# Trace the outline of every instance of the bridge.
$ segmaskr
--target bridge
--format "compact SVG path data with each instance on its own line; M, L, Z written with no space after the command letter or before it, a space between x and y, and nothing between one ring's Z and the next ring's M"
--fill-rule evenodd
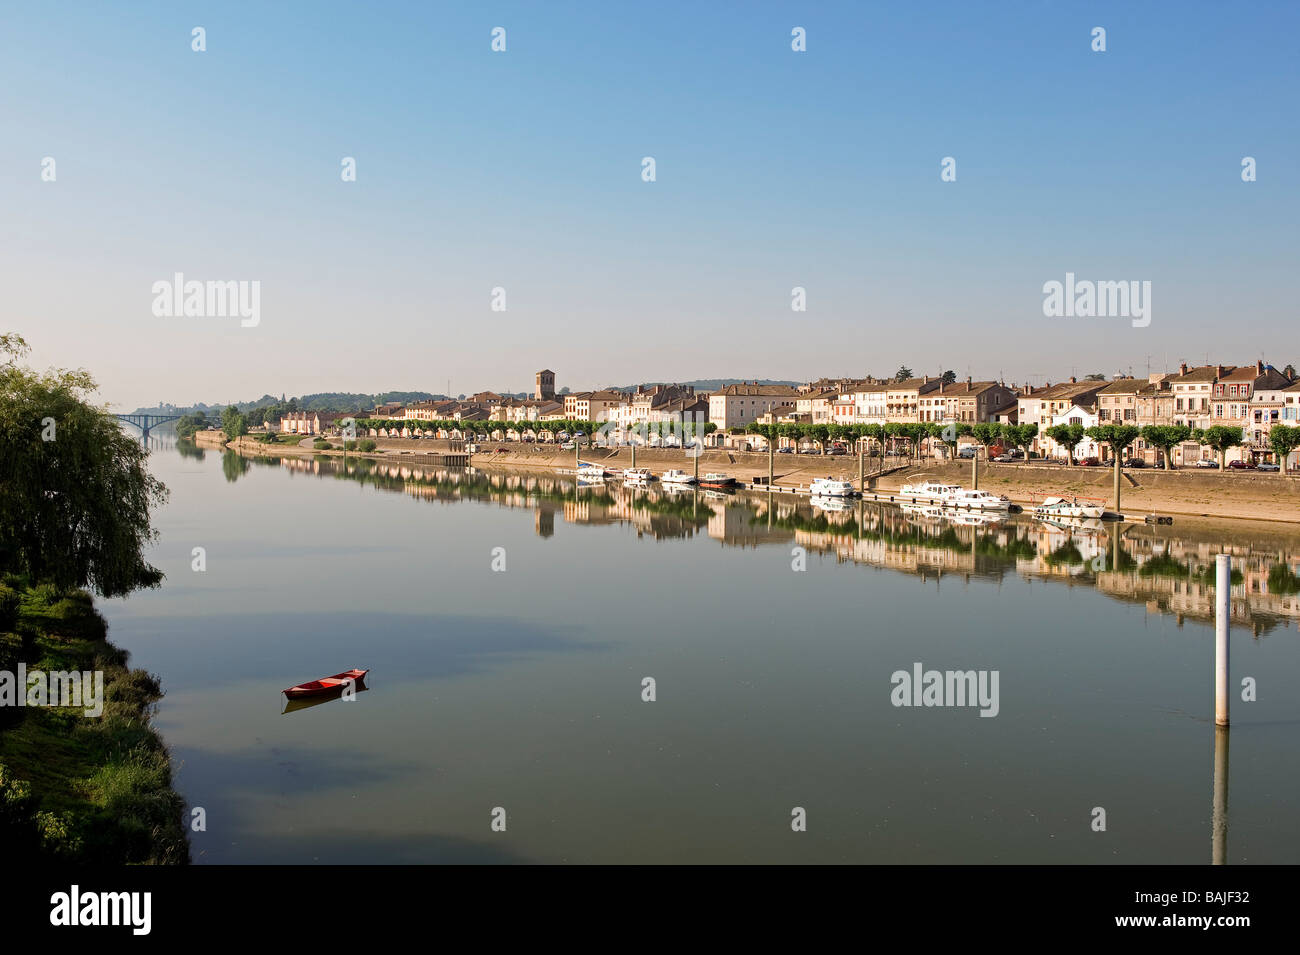
M147 439L152 429L157 426L170 421L178 420L183 415L121 414L113 415L121 421L132 425L141 430L142 439Z

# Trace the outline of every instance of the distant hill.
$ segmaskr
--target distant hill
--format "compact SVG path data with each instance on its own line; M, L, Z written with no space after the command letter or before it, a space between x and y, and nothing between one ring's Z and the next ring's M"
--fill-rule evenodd
M256 400L236 403L238 410L245 413L259 408L288 406L289 400L296 401L296 409L306 411L341 411L367 410L379 404L394 402L407 403L430 400L445 400L445 395L416 391L392 391L376 394L330 392L310 394L286 399L267 394ZM210 405L200 402L189 406L166 404L150 408L139 408L131 413L166 414L181 414L193 411L213 412L224 409L227 405L219 403Z
M725 379L701 379L678 382L645 382L640 385L620 386L607 386L606 390L614 390L628 392L635 392L638 387L650 387L657 384L676 384L693 386L697 391L715 391L728 385L754 382L760 385L783 385L796 387L805 383L796 381L764 379Z

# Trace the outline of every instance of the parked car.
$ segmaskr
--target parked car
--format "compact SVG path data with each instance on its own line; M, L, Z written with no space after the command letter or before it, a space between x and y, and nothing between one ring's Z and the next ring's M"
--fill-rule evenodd
M997 456L992 460L996 463L1012 463L1015 459L1010 453L1005 453Z
M790 454L794 453L794 449L788 446L777 449L777 453L782 454Z
M562 450L575 450L577 446L575 442L569 441L562 444L561 447Z
M1275 472L1280 471L1280 465L1273 463L1261 463L1255 468L1259 471L1266 471Z
M977 449L971 445L960 449L957 454L958 458L969 459L977 457Z
M1212 469L1218 469L1219 467L1218 463L1211 459L1201 459L1195 463L1195 466L1199 468Z
M1126 468L1134 468L1139 469L1147 467L1146 462L1140 458L1129 458L1124 461L1122 466Z
M1243 461L1233 461L1228 463L1227 468L1235 470L1252 470L1256 469L1254 464Z
M1100 460L1096 457L1087 457L1080 460L1076 463L1080 466L1089 467L1096 467L1101 465Z
M846 448L841 446L837 446L830 449L829 454L834 455L845 455L849 453Z
M820 453L817 449L813 448L804 448L799 450L798 454L818 454Z

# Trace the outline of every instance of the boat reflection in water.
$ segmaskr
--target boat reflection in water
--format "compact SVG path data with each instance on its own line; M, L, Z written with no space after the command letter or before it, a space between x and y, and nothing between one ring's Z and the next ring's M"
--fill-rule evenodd
M1173 526L1119 523L1063 514L1036 520L1026 513L952 511L936 500L903 505L756 492L750 493L658 482L647 487L605 485L582 488L572 475L437 468L366 460L350 461L345 472L338 458L289 457L260 461L327 478L345 479L424 499L481 501L535 512L539 534L553 534L557 515L570 524L627 524L651 539L688 538L703 533L727 546L750 547L796 543L847 562L885 568L931 580L947 577L995 580L1009 576L1091 586L1115 600L1144 604L1148 612L1213 623L1214 557L1221 552L1233 555L1232 626L1248 628L1255 636L1283 627L1300 629L1300 528L1281 524L1201 521L1179 517Z
M347 688L345 684L327 692L313 696L287 699L281 715L340 700L343 696ZM356 693L364 692L369 690L364 678L354 682Z

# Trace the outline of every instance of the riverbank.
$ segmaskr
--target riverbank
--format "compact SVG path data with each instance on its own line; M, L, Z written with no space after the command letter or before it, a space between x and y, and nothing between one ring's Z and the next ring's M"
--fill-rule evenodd
M150 722L155 706L163 694L156 676L127 667L128 654L107 641L107 626L86 592L60 596L45 588L19 589L0 584L0 671L15 675L20 665L49 674L95 671L102 673L102 714L86 716L86 707L0 706L0 840L17 857L90 864L182 864L190 861L187 833L183 820L184 800L172 787L172 767L164 742Z
M1121 511L1130 514L1150 513L1300 524L1300 477L1270 473L1181 469L1168 471L1147 468L1121 471ZM1113 507L1113 473L1110 468L1036 464L992 464L979 462L979 487L1001 494L1022 505L1033 504L1047 496L1063 494L1100 499ZM889 493L909 483L931 480L971 486L971 462L946 463L889 459L890 467L882 471L880 458L866 459L867 490ZM470 456L470 465L487 470L565 471L575 468L575 454L553 445L489 443L485 451ZM858 460L855 456L799 455L776 455L772 463L775 486L787 488L806 487L817 477L828 477L858 482ZM745 485L768 476L768 454L709 448L699 458L699 473L721 470ZM377 452L356 456L389 461L400 455L403 460L433 463L450 447L447 441L379 438ZM673 467L691 472L695 463L679 449L637 449L636 465L660 473ZM632 466L631 448L613 449L583 448L580 458L615 472ZM341 451L317 452L309 446L268 445L243 437L236 449L257 454L342 455Z
M1267 473L1143 469L1121 471L1121 511L1130 514L1154 513L1198 517L1300 523L1300 478ZM1100 499L1113 506L1113 471L1109 468L1050 465L990 464L979 462L979 486L1023 505L1032 505L1047 496L1063 494ZM882 470L880 459L866 459L867 489L889 494L906 484L931 480L971 487L971 462L950 463L893 461ZM775 487L806 488L817 477L828 477L858 483L858 459L853 456L776 455L772 463ZM543 445L523 449L477 454L471 459L475 468L573 469L574 454ZM755 478L767 479L769 462L767 453L708 450L700 457L699 472L722 471L749 486ZM672 467L692 471L693 463L680 449L637 449L636 465L659 473ZM632 466L630 448L582 453L582 459L615 471Z

